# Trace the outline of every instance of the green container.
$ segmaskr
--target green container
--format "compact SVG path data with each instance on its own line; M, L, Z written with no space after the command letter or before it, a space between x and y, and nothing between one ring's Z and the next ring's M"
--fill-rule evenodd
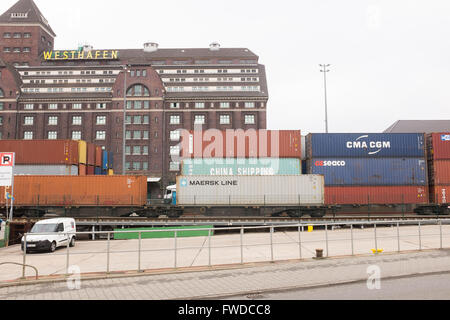
M186 237L193 237L208 236L209 232L208 229L212 229L214 227L211 225L207 225L205 226L196 226L174 227L148 228L140 228L118 229L114 229L114 239L116 240L135 239L139 239L139 231L147 231L151 230L154 232L141 232L141 239L169 238L175 238L175 231L164 231L167 230L181 230L177 232L177 238ZM118 233L121 231L138 231L136 232ZM207 229L205 230L185 230L187 229ZM215 232L212 230L211 235ZM157 232L156 230L162 230Z
M301 163L299 159L291 158L228 158L224 159L218 158L199 158L197 159L187 159L183 160L182 169L182 175L188 176L195 175L229 175L233 176L238 175L301 175Z

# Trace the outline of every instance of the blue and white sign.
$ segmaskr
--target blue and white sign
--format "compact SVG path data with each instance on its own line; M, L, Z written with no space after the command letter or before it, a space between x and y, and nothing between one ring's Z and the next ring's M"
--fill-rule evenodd
M450 135L441 135L441 140L444 141L450 141Z

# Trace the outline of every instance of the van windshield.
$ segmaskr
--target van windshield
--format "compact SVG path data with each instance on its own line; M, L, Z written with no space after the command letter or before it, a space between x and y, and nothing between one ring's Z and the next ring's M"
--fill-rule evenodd
M30 233L41 233L52 232L56 232L57 230L58 224L35 224L31 230Z

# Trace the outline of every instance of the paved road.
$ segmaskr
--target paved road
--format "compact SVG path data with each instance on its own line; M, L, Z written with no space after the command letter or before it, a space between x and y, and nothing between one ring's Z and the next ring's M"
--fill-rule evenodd
M380 285L380 289L375 289L369 290L365 281L350 284L338 285L333 285L324 287L305 289L291 290L279 292L246 295L242 296L235 296L224 299L227 300L329 300L450 300L450 273L444 273L438 274L393 279L381 280Z
M145 275L136 277L81 281L79 289L72 290L76 286L76 282L61 282L0 288L0 300L34 299L55 300L87 300L92 299L107 300L111 299L140 300L220 298L232 295L245 295L256 292L271 292L275 290L333 284L351 281L366 281L368 277L368 268L379 267L382 279L391 277L434 272L450 272L450 250L435 250L429 251L384 255L386 254L358 257L336 258L273 263L264 265L252 265L235 269L151 275ZM339 298L345 297L339 293Z

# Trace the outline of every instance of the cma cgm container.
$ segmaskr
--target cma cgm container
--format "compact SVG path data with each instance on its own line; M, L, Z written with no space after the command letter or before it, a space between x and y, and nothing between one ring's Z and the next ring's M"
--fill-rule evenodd
M380 204L426 204L428 201L428 186L357 186L335 187L326 186L325 189L325 203L330 205L339 204L345 205L346 204L350 205L355 204L359 205Z
M364 157L373 158L406 157L425 157L425 139L424 134L412 133L401 134L359 133L344 133L342 134L309 134L307 137L307 148L308 158L327 157L351 157L360 158Z
M181 131L181 147L180 154L182 158L262 158L266 157L279 158L301 158L301 135L300 131L292 130L281 131L275 130L226 130L222 131L215 129L210 129L205 131Z
M426 163L424 159L420 158L378 158L374 159L362 158L343 158L339 159L319 158L314 158L308 161L308 173L325 175L325 186L362 186L401 185L418 186L427 185Z
M47 164L56 165L76 165L79 161L79 157L78 142L70 140L0 140L0 152L15 152L16 156L16 160L15 161L16 165L49 165Z
M427 135L428 149L428 155L431 159L438 160L450 160L450 133L434 133Z
M228 158L224 159L216 158L201 159L185 159L182 163L182 175L266 175L297 175L301 174L301 165L299 159L289 158L284 158L280 159L276 158Z
M324 185L323 176L317 175L288 175L282 176L279 175L275 176L177 176L176 201L177 205L186 206L245 206L249 205L260 206L288 206L311 205L323 205L324 201Z
M14 176L14 188L15 206L106 206L141 206L145 204L147 199L147 178L143 176L64 176ZM5 203L4 197L0 197L0 205ZM0 187L0 192L4 195L4 187Z

